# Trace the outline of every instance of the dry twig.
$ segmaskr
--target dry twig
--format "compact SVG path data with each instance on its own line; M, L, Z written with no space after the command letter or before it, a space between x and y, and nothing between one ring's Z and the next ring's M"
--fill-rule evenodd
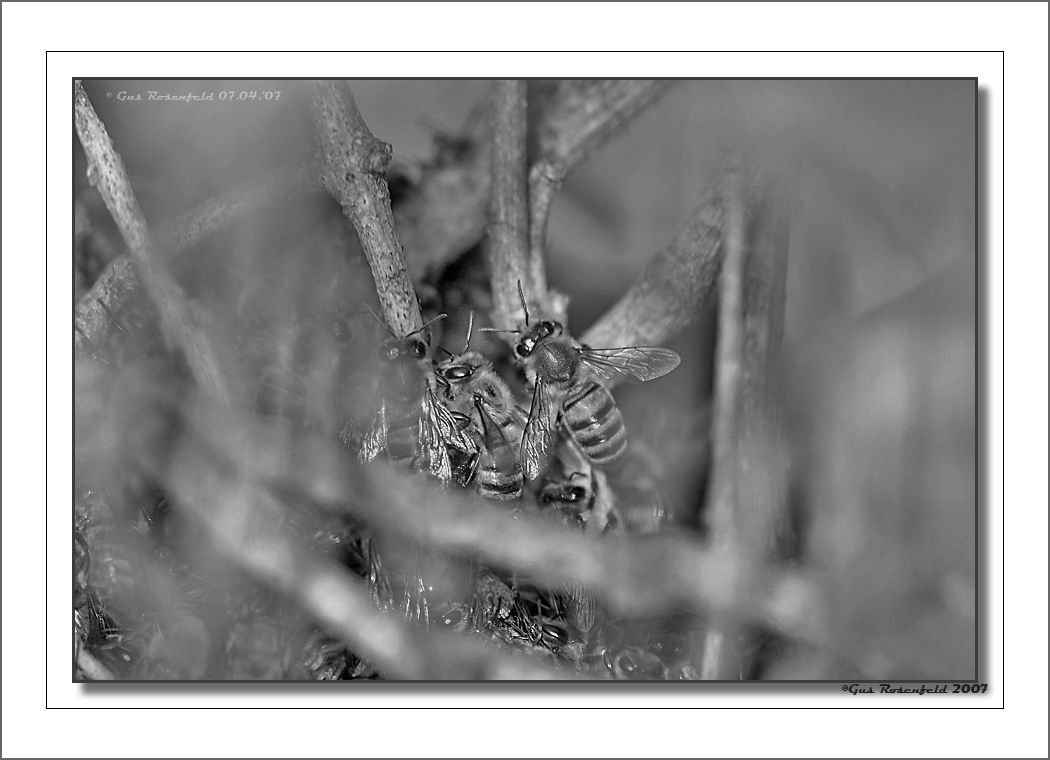
M273 206L295 192L317 185L317 164L312 160L303 162L290 171L280 172L262 181L242 184L219 196L205 202L178 217L160 237L164 242L161 249L176 257L188 251L208 237L234 221L255 211ZM74 345L78 356L83 357L90 353L84 338L96 345L104 345L111 328L110 315L119 312L139 290L138 278L129 256L121 256L113 260L77 306L75 316Z
M737 503L738 472L735 464L744 368L744 304L745 270L748 256L747 223L742 177L739 171L730 171L726 178L725 255L721 268L714 400L712 474L706 501L710 526L716 541L727 543L738 540L734 513Z
M521 80L496 80L492 86L492 124L493 140L491 205L488 240L486 245L494 306L493 323L509 330L523 326L526 316L518 296L517 285L521 282L527 301L542 309L546 304L546 285L530 280L528 269L528 208L526 136L526 83Z
M389 327L397 334L407 335L420 329L422 322L415 289L406 269L402 247L394 221L385 173L392 155L391 145L373 137L362 117L346 81L325 81L312 82L310 89L310 102L323 161L322 182L335 199L339 201L347 218L353 223L373 274L381 307Z
M732 170L727 177L725 232L725 258L721 271L713 440L712 477L706 501L714 546L742 546L760 562L775 561L782 530L785 493L785 464L778 429L779 415L775 398L777 365L783 328L788 230L784 205L768 187L761 203L749 203L744 173ZM733 621L721 620L711 627L707 636L701 677L713 679L744 678L751 669L750 657L739 652L752 649L733 645L741 637L751 636Z
M91 182L98 190L122 234L148 293L156 305L160 314L162 331L174 345L181 349L196 381L216 398L229 402L230 394L215 352L189 306L184 292L158 257L150 232L130 184L123 162L78 80L75 84L75 126L88 160L88 175Z
M545 254L545 240L550 211L554 195L570 172L608 141L668 89L671 83L652 80L563 80L557 84L557 90L541 118L537 131L538 155L529 173L529 265L533 292L546 293Z
M716 180L686 225L670 245L653 256L630 289L593 325L581 337L582 342L595 346L653 345L667 341L696 318L702 305L713 300L720 267L725 217L725 175Z

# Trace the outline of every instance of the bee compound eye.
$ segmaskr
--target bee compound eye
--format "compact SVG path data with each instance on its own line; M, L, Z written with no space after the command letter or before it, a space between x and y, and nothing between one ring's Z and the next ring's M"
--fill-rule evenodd
M586 490L582 487L578 486L574 486L569 489L567 496L568 500L575 502L583 500L587 494Z
M414 357L418 359L421 359L425 357L427 353L427 344L421 340L416 340L412 341L411 352Z
M516 345L515 351L517 355L523 358L527 357L531 352L531 345L527 342L521 342Z
M543 634L550 639L556 641L560 644L565 644L569 641L568 633L563 627L552 624L542 624L542 630Z
M453 627L459 624L463 618L462 611L458 609L452 609L441 618L441 625L447 627Z
M462 380L470 377L473 372L473 370L469 367L461 365L455 365L445 370L444 375L448 380Z

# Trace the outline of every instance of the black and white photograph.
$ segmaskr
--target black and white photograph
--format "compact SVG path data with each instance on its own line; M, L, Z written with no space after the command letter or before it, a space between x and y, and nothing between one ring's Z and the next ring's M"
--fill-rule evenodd
M1047 694L1047 4L533 3L3 4L2 567L3 757L896 757L1046 757Z
M978 132L983 112L976 78L815 79L78 79L73 81L73 322L72 675L73 681L559 681L833 682L857 688L989 688L978 676Z

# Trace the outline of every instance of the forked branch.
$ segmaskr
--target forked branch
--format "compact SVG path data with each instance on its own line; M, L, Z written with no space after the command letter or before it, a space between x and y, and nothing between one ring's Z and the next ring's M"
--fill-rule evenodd
M537 156L529 173L529 263L533 290L546 291L545 244L548 221L554 196L570 172L612 138L669 88L670 83L654 80L565 80L560 82L545 109L537 128Z
M158 308L162 330L172 344L181 350L197 383L215 397L228 402L230 394L214 349L190 308L185 293L159 258L143 214L137 202L122 160L113 145L112 141L90 102L81 84L78 80L75 84L75 126L88 161L88 179L97 188L125 241L148 293Z
M341 205L346 216L354 225L374 278L380 304L389 327L397 334L406 335L421 329L422 321L415 289L406 269L402 247L394 221L385 173L392 155L391 146L373 136L362 117L346 82L325 80L311 83L309 88L311 108L323 162L321 177L324 186Z
M178 217L160 237L164 242L161 249L176 258L235 220L260 209L271 207L295 192L311 187L319 187L317 163L311 160L301 163L290 171L282 171L262 181L242 184L221 195L211 199ZM74 346L79 357L90 353L84 338L96 345L104 345L111 327L110 315L119 312L139 290L138 278L128 256L119 256L110 263L88 293L84 295L77 307L75 315Z

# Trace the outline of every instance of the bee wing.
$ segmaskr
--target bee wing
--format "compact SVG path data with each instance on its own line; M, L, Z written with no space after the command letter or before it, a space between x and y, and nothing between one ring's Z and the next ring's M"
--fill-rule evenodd
M517 466L517 461L512 448L501 427L492 418L486 410L484 402L479 402L475 404L480 416L484 445L494 458L497 467L502 474L513 474Z
M587 633L592 629L595 621L596 605L594 596L574 577L570 582L563 585L568 604L567 616L569 620L580 632Z
M584 348L578 349L581 357L597 375L607 380L622 380L633 384L658 378L670 372L680 364L681 358L675 351L661 347L640 346L602 349Z
M432 417L433 423L439 437L446 445L450 445L465 453L473 453L477 447L463 429L454 416L440 401L434 392L429 389L424 393L424 411Z
M362 443L358 456L359 462L366 463L372 461L382 452L388 449L387 434L386 402L381 400L379 407L372 424Z
M466 453L472 453L476 447L458 427L454 417L439 401L431 390L427 389L423 394L419 430L419 449L427 470L445 486L451 482L453 473L447 446L452 446Z
M550 450L554 443L554 428L556 417L553 400L547 383L538 376L528 420L526 424L520 448L519 456L522 472L528 480L535 480L545 468Z
M424 391L421 402L422 406L418 429L418 447L420 459L423 463L425 469L443 485L447 485L451 481L452 475L451 462L441 434L442 421L436 409L441 407L436 401L430 391Z

